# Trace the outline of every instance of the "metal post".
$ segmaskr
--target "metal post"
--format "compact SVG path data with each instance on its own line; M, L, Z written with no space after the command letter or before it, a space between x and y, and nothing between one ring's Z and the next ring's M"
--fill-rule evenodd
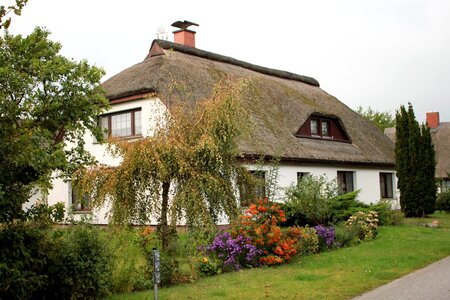
M159 250L158 250L155 248L153 248L153 272L154 292L154 299L157 300L158 300L158 285L160 282L160 255Z

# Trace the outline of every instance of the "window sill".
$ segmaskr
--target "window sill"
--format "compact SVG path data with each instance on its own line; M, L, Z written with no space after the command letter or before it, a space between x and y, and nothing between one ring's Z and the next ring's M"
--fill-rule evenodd
M136 135L134 136L125 136L121 137L123 136L113 137L121 140L130 140L139 139L143 138L143 135ZM98 145L100 145L105 143L109 140L107 138L105 141L101 142L97 141L93 141L93 144Z
M71 213L74 214L93 214L92 210L91 209L87 209L85 210L72 210Z
M295 137L300 138L310 139L315 140L319 140L335 142L349 143L350 145L351 141L348 140L336 139L333 137L327 136L321 137L323 136L313 135L309 136L305 135L294 135Z

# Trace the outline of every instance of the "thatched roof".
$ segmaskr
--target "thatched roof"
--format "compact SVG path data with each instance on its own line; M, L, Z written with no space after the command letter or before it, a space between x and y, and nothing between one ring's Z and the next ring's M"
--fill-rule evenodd
M436 156L436 174L435 172L437 178L449 178L448 174L450 173L450 122L445 122L439 124L438 128L431 130L432 140L435 148Z
M436 155L436 163L435 178L449 178L448 174L450 174L450 122L441 122L437 128L430 130L433 143ZM385 134L395 143L396 136L396 132L395 128L385 128Z
M255 128L250 140L241 140L240 146L243 153L250 156L263 154L269 157L277 157L287 160L344 164L374 165L392 167L394 163L393 142L370 122L361 117L341 102L321 89L318 82L313 78L258 66L209 52L165 41L155 40L146 59L142 62L128 68L104 82L103 86L107 93L107 97L112 100L142 93L153 92L165 103L169 105L175 93L189 101L195 101L209 96L215 84L223 78L240 78L251 79L253 87L243 100L243 104L250 113ZM294 137L294 135L311 114L329 115L338 118L352 143Z

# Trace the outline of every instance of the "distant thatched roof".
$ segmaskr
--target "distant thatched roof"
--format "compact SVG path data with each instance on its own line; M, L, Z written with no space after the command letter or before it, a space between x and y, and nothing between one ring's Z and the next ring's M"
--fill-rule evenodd
M164 103L169 104L175 93L189 101L195 101L209 96L215 84L223 78L251 79L254 88L244 96L243 104L249 112L255 127L251 140L241 140L240 146L243 153L250 156L263 154L267 156L279 157L283 159L308 162L322 162L338 164L352 164L386 166L392 167L394 163L393 143L377 128L370 122L361 117L341 102L321 89L318 82L313 78L258 66L209 52L165 41L155 40L146 59L107 80L103 85L107 93L107 97L112 100L142 93L155 92ZM295 137L294 135L311 114L329 115L338 118L352 142L347 143Z
M446 122L439 124L438 128L431 130L432 140L435 148L437 165L436 166L436 178L448 178L448 174L450 173L450 122Z
M436 155L436 163L435 178L449 178L448 174L450 173L450 122L441 122L437 128L431 130L431 135ZM396 132L395 128L385 128L385 134L395 143L396 136Z

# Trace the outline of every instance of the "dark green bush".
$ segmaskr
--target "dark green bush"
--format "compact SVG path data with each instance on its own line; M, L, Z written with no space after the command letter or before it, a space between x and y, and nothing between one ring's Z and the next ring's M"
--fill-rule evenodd
M47 287L48 278L45 272L47 261L46 253L48 241L45 231L34 227L28 226L22 223L10 224L6 225L0 229L0 299L26 299L31 298Z
M48 253L48 262L47 266L48 284L45 294L51 299L96 299L109 293L111 284L111 253L108 251L107 242L101 235L99 228L87 225L75 225L69 228L55 231L52 236L52 248Z
M356 200L359 190L351 192L330 199L330 204L329 204L331 223L337 223L341 221L345 221L354 214L359 211L369 210L369 205L368 205Z
M99 229L81 225L74 226L67 229L54 230L20 222L6 225L0 229L0 275L0 299L93 299L101 297L109 292L110 272L110 254L107 249L105 241L101 239Z
M436 210L442 210L440 211L450 212L450 190L447 191L439 193L437 198L436 205Z

